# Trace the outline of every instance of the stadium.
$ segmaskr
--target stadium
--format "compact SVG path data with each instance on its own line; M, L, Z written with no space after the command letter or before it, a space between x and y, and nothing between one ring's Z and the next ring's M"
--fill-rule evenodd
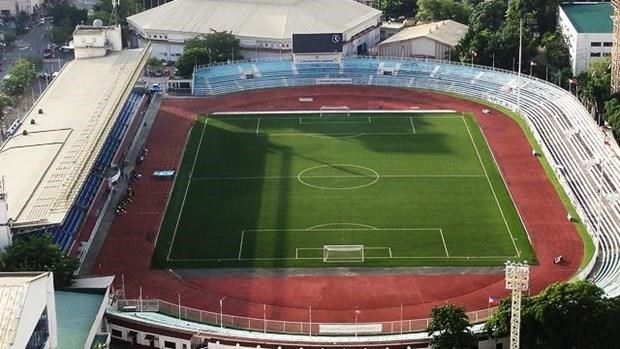
M93 273L123 275L124 300L109 315L111 327L127 340L130 332L163 336L173 329L187 343L253 346L404 346L424 343L430 308L448 302L465 305L473 322L483 321L489 314L489 296L505 297L502 264L507 259L532 263L530 291L535 294L554 281L589 277L611 294L616 294L617 207L613 200L617 148L613 148L576 98L548 82L488 68L431 60L346 57L339 63L296 63L287 59L241 62L197 68L193 82L193 95L205 97L163 100L145 145L149 152L139 170L146 173L170 169L178 170L174 182L148 177L134 186L135 199L131 210L114 220ZM575 222L581 220L592 233L595 247L584 245ZM381 197L389 215L371 203ZM330 260L330 245L342 254ZM488 226L496 227L498 235L489 235Z
M620 294L619 213L616 188L620 184L618 150L574 96L554 84L512 72L439 60L349 56L318 62L304 59L276 58L197 67L192 77L192 97L167 98L134 87L148 55L149 47L70 63L13 132L15 136L0 149L0 164L5 178L2 199L6 199L12 234L49 233L64 250L83 259L80 274L114 275L117 299L106 315L112 338L147 346L172 348L221 347L426 347L429 310L447 302L465 306L473 323L483 322L490 314L489 298L505 297L503 263L507 260L530 263L530 292L534 295L552 282L588 278L612 296ZM97 77L79 86L71 85L98 64ZM60 109L53 96L73 100L71 111ZM88 121L76 124L74 114Z

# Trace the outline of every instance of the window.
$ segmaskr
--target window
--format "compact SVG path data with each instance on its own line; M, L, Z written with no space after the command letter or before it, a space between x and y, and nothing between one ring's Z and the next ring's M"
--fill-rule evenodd
M123 335L122 331L121 331L117 329L112 329L111 331L111 335L114 337L121 338L123 337Z
M601 46L601 42L591 42L591 47L599 47Z
M612 47L613 43L611 42L604 42L603 45L605 47Z
M176 343L174 342L168 341L164 341L164 347L168 349L176 349Z
M591 52L590 55L590 57L601 57L601 53L599 52Z
M603 57L610 57L611 56L611 52L604 52L603 55Z

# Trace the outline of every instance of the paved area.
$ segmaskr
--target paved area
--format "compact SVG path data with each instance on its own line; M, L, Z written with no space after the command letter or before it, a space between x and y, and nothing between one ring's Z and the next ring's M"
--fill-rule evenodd
M114 193L107 210L103 212L104 216L93 238L89 249L82 263L79 273L81 276L90 275L95 265L95 261L115 217L115 209L126 191L129 180L125 177L119 180ZM161 97L156 96L152 100L143 119L143 123L137 133L137 135L129 150L126 158L131 160L129 164L122 169L124 173L128 174L136 168L134 161L146 140L161 103Z

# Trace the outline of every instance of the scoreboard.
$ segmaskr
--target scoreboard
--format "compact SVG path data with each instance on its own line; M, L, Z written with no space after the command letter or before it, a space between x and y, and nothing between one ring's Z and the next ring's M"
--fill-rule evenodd
M343 37L342 33L323 33L319 34L292 34L292 48L293 54L305 54L338 53L342 53L343 49Z

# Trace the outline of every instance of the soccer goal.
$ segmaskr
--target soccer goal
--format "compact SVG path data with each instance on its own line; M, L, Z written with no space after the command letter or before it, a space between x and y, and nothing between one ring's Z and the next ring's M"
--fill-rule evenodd
M321 106L319 112L320 117L339 116L350 116L350 108L347 106Z
M324 245L323 250L323 260L325 263L336 262L364 262L364 245Z

